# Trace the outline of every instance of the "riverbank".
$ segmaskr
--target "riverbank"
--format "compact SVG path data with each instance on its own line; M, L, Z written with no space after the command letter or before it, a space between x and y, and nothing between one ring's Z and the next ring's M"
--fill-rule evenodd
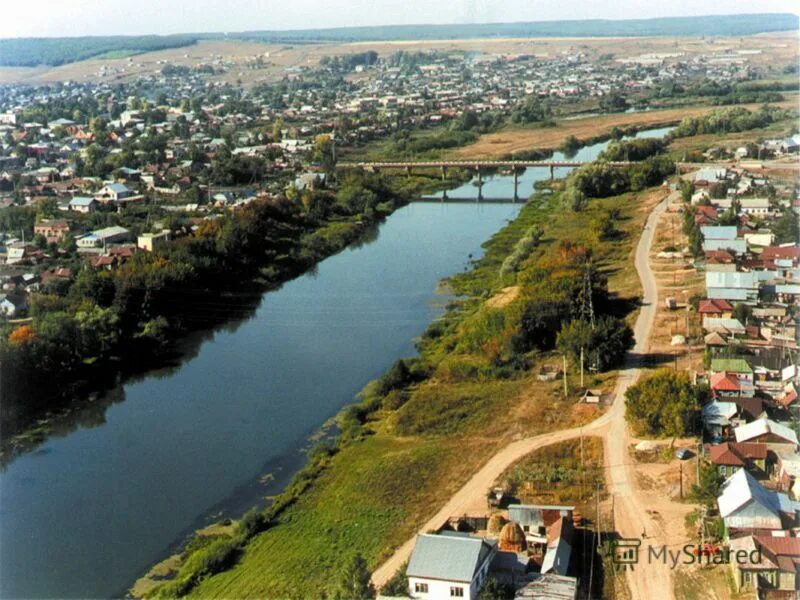
M431 511L468 479L486 456L515 437L582 424L597 416L597 409L578 404L577 376L571 366L571 394L564 399L560 381L543 384L534 378L535 370L552 360L550 353L535 350L518 355L507 348L507 326L497 322L516 317L529 297L486 309L484 302L519 278L530 295L531 275L546 265L549 272L565 258L562 240L569 239L576 247L592 246L600 270L611 278L609 307L623 315L632 309L637 292L620 272L632 253L634 239L642 226L650 195L633 194L593 201L584 212L563 212L559 193L535 197L516 219L484 245L486 253L470 270L447 281L459 298L441 321L434 323L419 343L421 357L401 362L380 380L364 389L362 403L344 410L338 420L343 433L335 447L313 452L310 466L280 498L278 506L269 511L266 528L240 547L236 566L210 578L191 571L200 559L186 562L175 580L155 592L168 596L189 592L199 596L292 596L322 593L345 561L356 552L364 555L373 568L421 524ZM501 272L503 263L534 226L545 228L544 236L519 273ZM598 241L589 224L608 210L619 210L618 237ZM613 385L613 371L591 378L591 386Z

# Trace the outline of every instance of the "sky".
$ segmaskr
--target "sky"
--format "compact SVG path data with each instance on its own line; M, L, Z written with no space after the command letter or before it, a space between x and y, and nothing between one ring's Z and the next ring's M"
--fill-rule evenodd
M796 0L571 0L564 2L549 0L141 0L1 0L0 37L51 37L93 35L127 35L283 29L301 29L369 25L503 22L601 18L619 19L722 14L785 12L797 13L800 7Z

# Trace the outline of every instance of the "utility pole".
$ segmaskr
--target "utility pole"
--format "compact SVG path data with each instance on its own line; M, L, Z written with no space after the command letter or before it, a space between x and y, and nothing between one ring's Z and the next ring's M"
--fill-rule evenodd
M701 505L700 528L700 551L702 551L705 545L705 525L706 509L705 505Z
M585 497L585 473L584 450L584 442L583 438L582 427L580 429L580 442L581 464L581 498Z
M568 391L567 372L567 366L566 353L563 356L563 375L564 393L565 399L568 395Z
M703 452L702 441L698 441L698 451L696 463L696 483L699 488L700 482L700 462L701 452Z
M584 350L582 346L581 348L580 361L580 385L583 390L584 384Z
M600 519L599 500L600 482L596 480L596 502L597 536L597 545L598 551L601 551L602 547L601 532Z

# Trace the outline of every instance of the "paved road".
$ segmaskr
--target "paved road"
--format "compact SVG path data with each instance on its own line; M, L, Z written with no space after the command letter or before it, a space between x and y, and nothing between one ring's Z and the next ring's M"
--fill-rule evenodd
M650 214L635 252L635 266L642 283L643 293L642 306L634 327L636 345L629 355L617 381L613 405L607 413L585 426L548 433L512 442L497 453L431 518L418 531L423 532L438 529L450 516L469 512L475 506L485 504L485 494L504 471L515 462L531 452L546 446L576 438L582 434L600 436L604 442L606 465L613 465L606 470L609 490L614 499L614 513L617 530L622 537L639 537L645 531L648 536L644 543L659 546L667 542L661 539L659 526L646 511L647 501L638 492L633 483L635 476L627 450L630 438L624 417L624 392L640 377L639 360L648 350L650 336L657 308L657 284L649 265L649 252L657 219L666 208L669 199L664 199ZM674 597L671 573L665 565L647 564L626 572L633 600L666 599ZM393 555L373 573L372 582L380 589L409 558L415 543L415 535L397 549Z

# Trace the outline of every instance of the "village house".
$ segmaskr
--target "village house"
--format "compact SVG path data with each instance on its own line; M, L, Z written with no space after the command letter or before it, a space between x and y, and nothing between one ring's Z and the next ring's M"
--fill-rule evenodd
M48 220L43 220L34 225L34 234L44 236L48 243L59 243L68 232L69 234L70 228L69 223L65 220L61 219L52 219Z
M731 302L749 302L756 303L760 286L758 273L753 271L747 272L740 271L732 272L706 271L706 289L707 297L711 299L722 299Z
M10 318L13 318L18 316L27 309L27 300L23 294L10 294L0 293L0 314Z
M68 205L68 209L75 212L86 214L93 212L96 208L98 203L94 198L88 197L76 196L71 199Z
M793 501L784 493L767 490L745 469L739 469L721 485L721 494L717 500L720 515L723 520L727 537L731 539L742 534L789 529L797 526L800 503Z
M758 443L747 443L725 442L720 444L708 446L707 452L710 461L716 468L720 476L728 478L741 468L765 475L767 471L767 445Z
M753 590L757 591L757 598L765 600L781 600L789 598L797 598L800 588L798 576L800 569L800 538L783 535L760 534L747 536L730 541L731 552L741 552L742 560L731 561L734 583L738 592Z
M734 374L740 379L753 383L753 370L749 363L744 358L714 358L711 362L709 372L712 376L719 373L727 373Z
M76 241L78 248L94 248L103 247L109 244L116 243L125 242L130 239L130 231L120 226L113 226L93 231L83 236L79 237Z
M737 419L739 412L738 406L733 402L727 402L714 400L708 403L702 408L701 413L704 426L713 439L723 439L728 437L731 433L734 427L742 422Z
M488 575L489 567L497 551L497 543L493 541L456 533L443 533L438 535L426 534L418 535L406 572L411 598L435 600L448 600L452 598L463 598L475 600Z
M799 499L800 485L800 455L794 449L787 447L780 447L774 446L771 452L774 457L774 476L781 490L788 492L793 499Z
M762 418L749 423L739 426L734 430L735 436L737 442L756 442L768 444L770 448L774 445L782 445L797 448L798 444L798 439L796 434L790 427L767 418Z
M527 541L531 543L545 543L548 528L563 517L572 518L575 506L509 504L508 509L509 520L519 524L526 536Z
M166 245L171 240L171 234L170 230L166 229L156 233L143 233L137 237L137 248L151 252Z
M731 318L733 310L733 308L730 303L722 299L704 299L699 302L697 313L703 317L724 318Z

